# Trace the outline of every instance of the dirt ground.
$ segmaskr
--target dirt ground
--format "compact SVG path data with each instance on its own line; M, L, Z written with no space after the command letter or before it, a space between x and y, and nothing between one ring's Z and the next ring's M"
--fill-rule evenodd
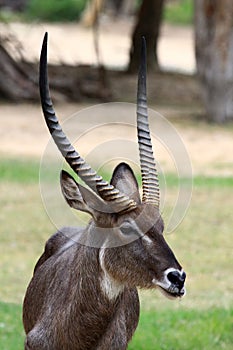
M232 126L226 127L214 126L201 121L185 117L189 114L184 110L177 110L161 107L156 109L172 123L188 152L192 165L195 174L228 175L233 175L233 145L232 138L233 130ZM66 132L72 140L79 138L78 145L80 153L85 155L96 150L98 159L93 160L98 165L102 164L111 154L110 147L117 147L113 140L120 139L124 141L117 143L118 153L131 159L130 151L125 149L127 146L124 142L130 141L135 142L136 139L135 130L130 130L126 127L122 127L122 117L114 117L111 119L107 118L114 113L115 105L110 104L105 115L100 115L91 109L89 113L90 117L86 117L86 108L91 105L71 104L57 104L56 109L60 120L64 122L68 118L68 122L64 124ZM40 106L27 104L13 105L4 104L0 106L1 113L0 146L0 155L6 157L34 157L37 159L42 156L49 139L49 135L42 117ZM171 154L166 152L156 144L155 146L157 157L166 169L170 170ZM151 118L151 127L152 133L156 132L156 118ZM80 113L80 117L69 118L75 113L80 110L85 112ZM122 116L124 123L131 123L132 117L128 122L127 117ZM121 122L119 125L113 125L112 120ZM97 128L101 124L102 129ZM136 156L132 154L132 160ZM107 149L103 146L107 144ZM135 152L134 147L131 152Z

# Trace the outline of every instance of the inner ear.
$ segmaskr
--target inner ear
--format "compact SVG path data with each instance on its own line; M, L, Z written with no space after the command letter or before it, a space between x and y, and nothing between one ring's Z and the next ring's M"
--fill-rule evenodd
M62 192L65 199L70 206L75 209L79 210L84 211L90 214L95 218L97 217L99 212L106 212L106 204L94 193L88 189L77 183L74 179L70 174L63 170L62 169L60 179Z
M121 192L128 196L130 198L139 203L141 202L138 188L138 184L135 176L133 172L133 171L129 165L123 162L122 161L115 169L112 176L111 183L111 184Z

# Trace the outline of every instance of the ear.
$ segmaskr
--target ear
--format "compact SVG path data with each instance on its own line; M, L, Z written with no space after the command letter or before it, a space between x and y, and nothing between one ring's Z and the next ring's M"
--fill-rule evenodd
M140 203L141 202L138 188L138 184L135 176L131 168L128 164L121 162L115 169L112 176L111 183L111 184L121 192L123 193L138 203Z
M69 205L72 208L86 212L90 214L95 218L97 218L99 212L103 210L104 205L103 201L92 192L86 188L76 182L70 174L63 170L62 169L60 176L60 180L62 192L65 199Z

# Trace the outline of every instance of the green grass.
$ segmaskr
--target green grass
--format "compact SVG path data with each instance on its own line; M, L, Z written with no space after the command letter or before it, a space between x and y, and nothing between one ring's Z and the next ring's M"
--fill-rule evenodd
M11 158L5 158L3 157L0 161L0 181L3 181L15 183L29 184L38 183L39 179L39 173L40 165L39 161L35 161L31 159L27 159L22 160ZM193 184L194 188L203 187L213 188L216 187L233 187L233 177L228 176L224 177L218 176L202 176L198 175L193 177ZM165 179L167 187L176 187L180 182L184 183L190 183L190 178L184 178L178 179L176 174L168 173ZM53 176L54 172L52 162L51 166L46 169L47 172L45 180L53 182L54 180ZM101 173L101 174L105 180L109 181L112 175L108 172L109 173ZM141 175L136 173L137 180L140 186L141 184ZM65 165L66 170L72 173L68 166Z
M151 350L155 349L160 350L171 350L175 349L184 350L195 350L199 349L206 350L219 350L223 349L228 350L232 349L233 337L232 329L233 323L233 310L215 309L202 311L198 310L186 310L172 311L168 310L150 311L143 311L141 314L139 325L132 342L129 346L128 350Z
M58 0L60 1L52 0L30 0L27 7L26 14L29 18L33 19L53 22L66 21L77 21L81 14L85 6L86 2L85 0Z
M23 350L23 341L24 335L21 318L21 306L14 304L0 302L0 346L1 350Z
M163 16L165 21L170 23L173 24L179 24L183 25L192 24L193 22L193 16L194 10L193 6L194 2L193 0L178 0L174 1L168 1L165 7Z
M0 181L4 181L8 182L19 183L25 184L38 182L39 176L39 166L40 166L39 162L28 159L23 160L21 159L5 158L1 158L0 163Z
M130 350L151 350L155 349L162 350L170 350L174 349L185 350L195 350L199 349L208 350L230 350L233 342L233 335L232 331L233 321L233 310L220 309L214 308L206 310L152 310L148 311L144 310L141 312L139 325L131 343L128 348ZM0 344L1 350L21 350L24 339L24 334L21 319L21 307L18 305L4 303L0 302Z

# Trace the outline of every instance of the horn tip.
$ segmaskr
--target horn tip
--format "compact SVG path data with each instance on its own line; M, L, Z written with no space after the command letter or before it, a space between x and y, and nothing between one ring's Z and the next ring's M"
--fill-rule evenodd
M41 55L40 60L44 60L47 59L47 50L48 36L48 32L45 32L42 45L41 51Z
M48 32L45 32L42 45L42 51L47 52L48 37Z
M43 42L46 43L47 43L48 39L48 32L45 32L44 37L44 38Z

